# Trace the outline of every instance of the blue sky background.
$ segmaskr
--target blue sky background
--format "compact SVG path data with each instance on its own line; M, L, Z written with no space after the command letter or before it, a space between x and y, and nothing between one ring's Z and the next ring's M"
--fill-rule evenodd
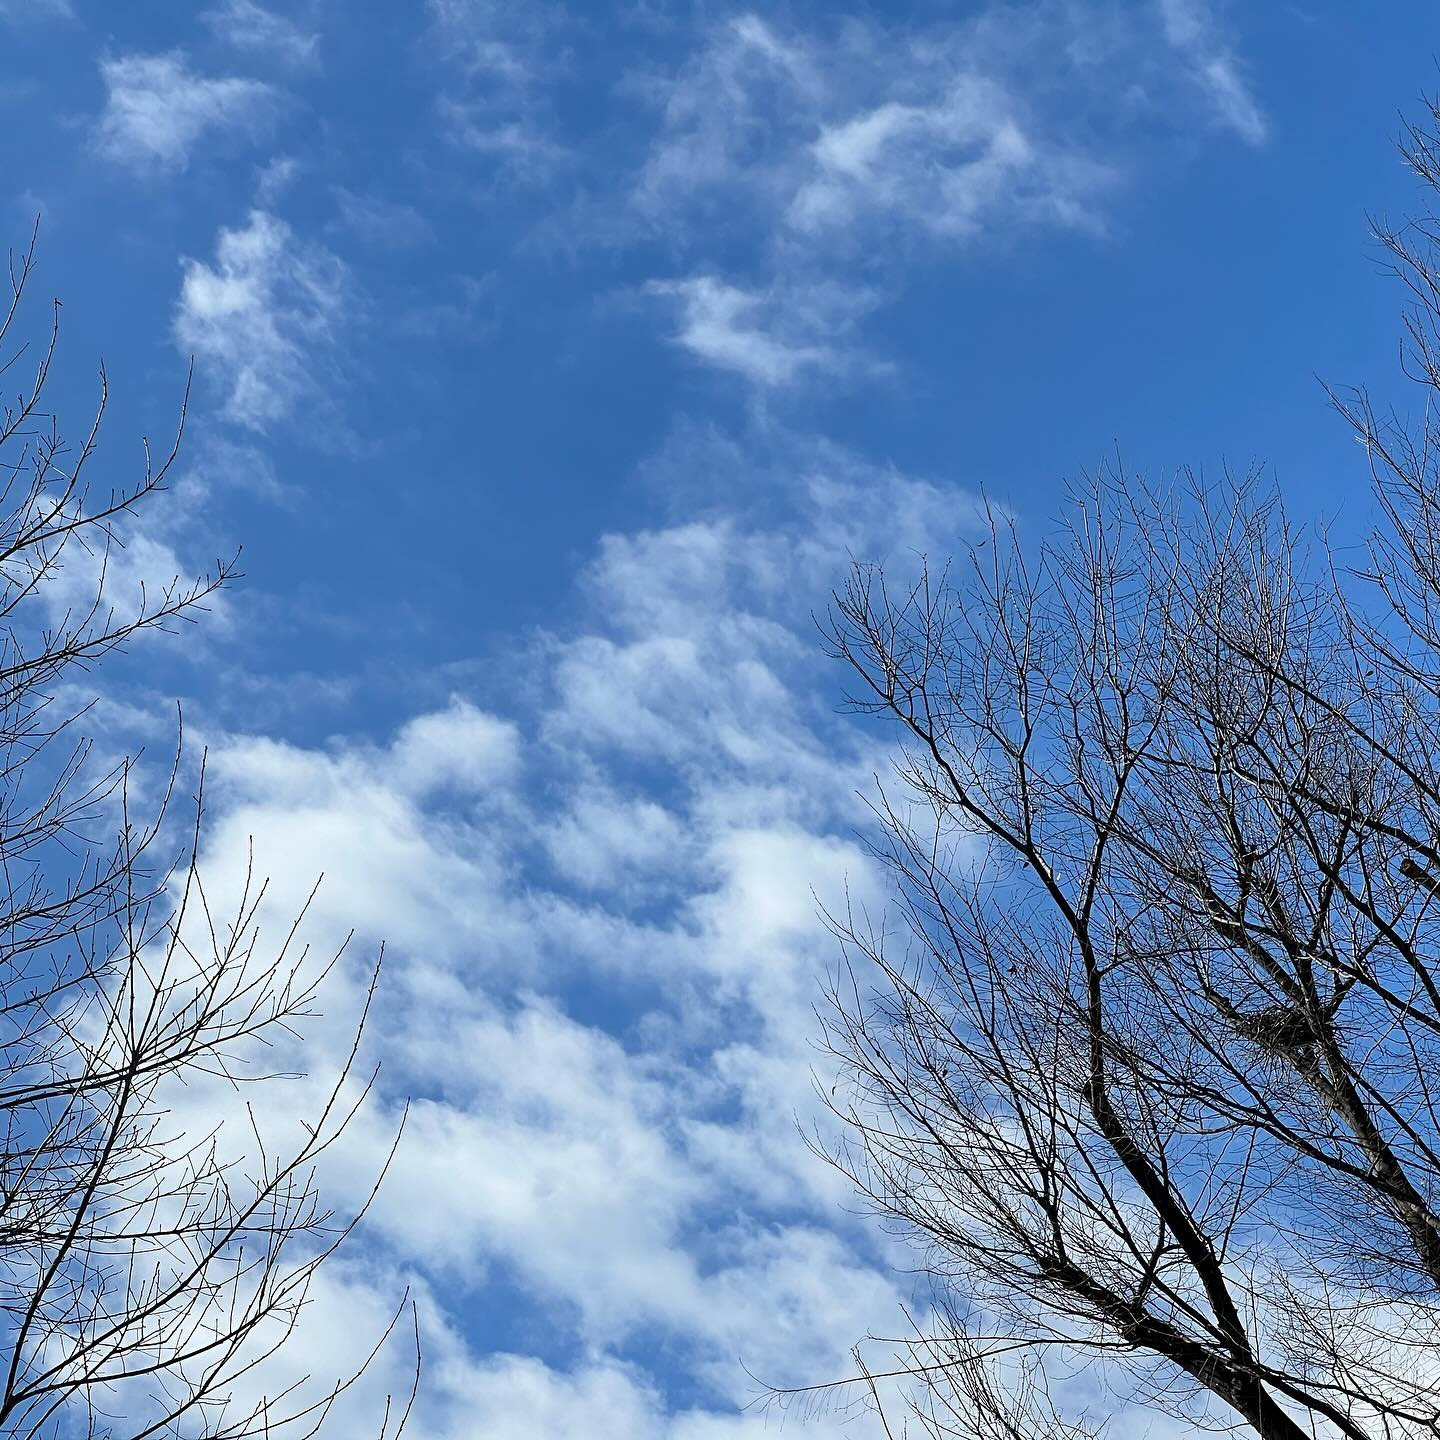
M42 216L33 323L52 292L66 304L54 407L78 429L103 356L114 391L102 461L119 477L173 420L189 356L197 372L183 468L173 492L131 537L116 585L162 580L244 545L246 579L182 647L150 647L107 675L101 719L114 743L165 742L177 694L215 777L206 861L222 888L253 839L279 914L327 872L312 928L320 945L354 925L359 956L386 937L392 964L373 1046L386 1065L382 1097L331 1178L338 1198L358 1192L404 1095L419 1097L405 1146L366 1238L326 1283L292 1364L324 1372L404 1283L423 1296L430 1338L417 1434L725 1440L762 1428L740 1360L778 1382L830 1378L865 1332L894 1333L909 1284L794 1131L809 1113L815 975L834 959L815 900L884 898L855 834L885 738L835 715L844 678L825 663L809 620L852 555L945 554L972 531L982 490L1039 536L1064 512L1064 483L1118 449L1131 469L1271 465L1298 516L1335 516L1338 538L1360 534L1369 508L1363 462L1316 378L1395 396L1401 289L1382 275L1366 214L1407 215L1417 197L1393 149L1401 112L1434 80L1435 21L1422 4L1015 3L833 5L350 3L172 5L0 0L5 231L17 245ZM306 1055L319 1078L339 1042L356 964Z

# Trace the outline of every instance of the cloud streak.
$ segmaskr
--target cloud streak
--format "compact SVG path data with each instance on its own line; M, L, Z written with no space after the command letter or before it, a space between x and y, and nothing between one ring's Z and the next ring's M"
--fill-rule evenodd
M221 6L205 13L204 21L223 42L236 49L271 55L290 65L309 66L318 60L319 35L302 27L283 15L263 7L254 0L226 0Z
M862 246L878 235L918 234L949 243L973 238L992 226L1014 221L1091 226L1111 177L1109 165L1068 142L1064 111L1041 105L1021 76L1043 49L1074 105L1090 80L1066 60L1065 21L1016 25L1012 34L980 21L919 32L852 24L833 34L787 32L751 13L718 26L678 74L653 79L645 92L660 110L660 128L633 189L633 206L651 224L664 230L689 223L759 218L777 246L802 241L844 251Z
M818 374L839 374L856 369L862 358L843 341L875 303L874 296L833 284L818 283L807 287L772 287L763 291L746 290L705 274L675 281L656 281L647 286L648 294L673 302L679 320L674 342L707 365L733 373L761 388L785 387Z
M252 137L262 132L273 111L276 96L270 86L257 80L238 77L208 77L195 73L182 51L161 54L132 54L102 61L101 72L108 99L95 128L100 148L110 159L140 173L172 173L184 169L202 138L215 133L234 133Z
M566 66L556 38L568 18L562 8L546 3L507 5L494 0L429 0L432 42L451 74L436 102L437 118L452 144L487 159L514 180L528 184L542 184L557 171L569 152L553 133L545 95L548 83Z
M1268 123L1245 78L1240 61L1224 39L1207 0L1157 0L1167 42L1184 58L1193 83L1205 94L1216 120L1251 145L1263 144L1268 134Z
M219 231L213 263L190 259L182 261L182 284L172 329L177 345L211 368L224 389L223 414L249 429L263 430L293 414L298 406L323 395L315 379L316 367L323 364L342 321L350 281L345 265L321 246L300 241L286 223L265 210L253 210L243 226Z

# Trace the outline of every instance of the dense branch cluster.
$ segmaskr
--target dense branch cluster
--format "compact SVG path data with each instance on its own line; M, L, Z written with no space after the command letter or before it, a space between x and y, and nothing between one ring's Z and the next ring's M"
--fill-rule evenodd
M966 1437L1072 1434L1098 1418L1052 1404L1045 1377L1074 1362L1123 1364L1139 1397L1188 1418L1277 1440L1419 1436L1440 1433L1440 479L1431 411L1417 429L1377 417L1363 396L1336 400L1370 457L1382 521L1368 548L1349 556L1304 543L1259 477L1153 491L1113 467L1076 495L1075 520L1060 541L1028 555L1000 514L965 561L903 587L861 567L837 599L831 638L855 677L856 705L897 721L905 741L899 781L877 806L904 925L836 920L853 960L832 996L826 1039L850 1078L834 1098L851 1140L828 1154L920 1249L934 1305L901 1350L901 1367L926 1382L911 1401L931 1433ZM1407 355L1431 397L1440 393L1435 227L1429 221L1379 233L1417 301ZM1406 151L1423 180L1440 181L1436 138L1416 129Z
M94 664L140 635L195 618L235 568L222 562L210 575L112 602L111 559L123 541L119 528L163 489L177 452L151 459L131 487L102 494L89 480L105 395L84 441L71 450L42 406L57 332L34 354L10 339L33 262L33 249L10 264L10 304L0 323L0 381L21 376L18 396L0 411L0 1433L15 1437L192 1435L226 1437L314 1434L348 1384L267 1389L265 1364L293 1333L315 1273L356 1221L328 1211L316 1188L316 1162L342 1131L369 1087L351 1057L290 1151L267 1151L258 1126L246 1144L219 1121L188 1129L170 1104L180 1085L219 1080L232 1089L273 1078L254 1064L259 1049L309 1016L325 973L290 940L269 954L257 947L257 916L265 887L249 877L228 913L214 914L197 866L198 822L178 865L154 858L170 844L169 793L137 822L130 762L104 764L85 734L82 680ZM400 1413L376 1421L392 1435Z

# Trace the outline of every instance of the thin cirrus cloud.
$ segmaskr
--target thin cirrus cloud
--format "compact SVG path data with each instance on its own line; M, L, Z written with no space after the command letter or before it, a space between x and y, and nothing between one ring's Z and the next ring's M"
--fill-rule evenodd
M646 293L672 303L678 317L673 341L707 366L734 373L761 389L785 387L820 374L834 375L858 369L864 357L845 341L861 317L875 306L873 294L832 283L801 285L775 284L764 290L747 290L706 274L678 280L650 282Z
M181 290L173 323L175 342L218 379L224 392L223 411L228 419L259 431L289 416L300 403L318 396L315 369L323 365L341 323L350 281L342 261L318 244L301 240L281 218L256 208L241 227L219 231L213 262L184 259Z
M1268 128L1265 116L1246 83L1240 61L1221 34L1214 15L1206 0L1157 0L1167 42L1184 58L1192 80L1204 92L1218 122L1251 144L1260 144L1267 138Z
M659 129L632 190L632 207L648 222L663 229L735 211L762 222L771 243L790 244L798 237L847 248L880 230L912 230L946 239L967 238L989 224L1014 219L1093 225L1096 204L1110 177L1110 166L1067 145L1060 116L1033 112L1013 74L1020 54L1049 44L1065 70L1063 34L1024 25L998 42L991 28L974 23L949 25L920 36L855 25L834 36L781 30L750 13L720 24L676 74L652 79L642 91L660 111Z
M469 71L486 76L499 85L512 90L527 88L537 83L545 67L545 46L562 14L544 3L517 7L494 0L430 0L427 7L434 33L443 49Z
M920 239L948 246L980 236L990 228L1023 222L1099 229L1099 199L1112 180L1110 167L1067 146L1026 104L1010 73L1017 42L1012 35L1002 45L977 24L950 25L917 37L857 23L832 34L784 29L752 13L715 25L679 69L633 87L659 112L656 132L629 192L631 213L673 248L697 252L716 233L736 235L738 224L753 255L748 286L702 263L686 279L653 281L647 292L671 301L678 320L672 339L700 361L765 391L780 391L821 375L874 374L879 367L857 338L859 323L879 303L876 291L852 280L857 251L893 272L895 260Z
M1098 13L1076 5L983 6L963 20L918 28L868 21L805 29L746 12L710 25L678 66L631 81L628 88L656 113L654 133L627 193L631 219L673 251L695 257L691 278L649 287L674 302L681 320L673 339L701 360L771 391L818 373L834 374L866 366L852 320L875 303L830 309L829 321L801 297L848 291L855 261L896 276L917 245L949 251L1027 226L1104 234L1109 206L1132 168L1141 125L1161 96L1190 93L1218 123L1251 144L1264 140L1267 122L1244 80L1243 67L1204 0L1157 0L1158 6ZM750 250L747 286L705 261L717 234Z
M412 249L433 242L435 238L435 229L421 212L409 204L387 200L377 194L357 192L342 184L331 187L340 223L365 244L384 250Z
M512 116L492 97L477 102L443 95L437 102L437 114L446 137L457 147L489 159L516 181L535 184L547 180L554 174L567 152L546 133L539 122L521 106L517 116Z
M319 50L319 34L299 25L284 15L263 7L254 0L226 0L221 6L205 13L203 19L220 40L236 49L269 54L291 65L302 66L316 63Z
M101 150L110 158L138 172L172 172L184 169L200 141L215 133L259 135L273 116L276 94L268 84L251 78L203 76L194 71L183 51L158 54L133 54L107 59L100 66L108 97L96 127Z
M454 145L488 159L515 180L533 185L551 178L568 152L554 134L548 107L547 85L567 68L558 39L566 18L562 10L547 4L512 5L490 0L429 0L429 46L440 55L449 72L435 105L442 132Z
M989 219L1008 210L1018 218L1095 225L1092 205L1103 171L1096 163L1048 151L1025 130L1002 88L983 77L961 76L927 103L887 102L825 128L810 148L811 174L796 189L785 216L789 227L811 235L841 230L869 218L890 218L941 239L962 239L977 233Z

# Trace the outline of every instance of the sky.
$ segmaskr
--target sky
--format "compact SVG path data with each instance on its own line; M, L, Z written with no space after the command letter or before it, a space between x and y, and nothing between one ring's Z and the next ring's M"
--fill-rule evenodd
M1394 140L1435 75L1436 23L1419 0L1370 6L1177 0L773 5L327 0L274 4L0 0L3 239L20 246L41 221L31 326L58 294L65 324L51 403L73 432L89 414L102 358L112 387L100 461L120 484L140 461L140 437L171 431L192 359L194 386L174 487L130 532L113 583L134 592L242 549L244 576L201 626L106 669L95 720L108 743L166 753L182 701L189 752L209 755L205 870L217 892L238 885L252 844L274 917L293 913L324 872L306 930L318 948L356 934L303 1058L322 1085L380 942L388 957L368 1050L383 1066L378 1092L325 1179L339 1206L362 1196L408 1098L406 1135L366 1227L328 1274L285 1362L295 1374L339 1372L407 1286L421 1303L426 1361L414 1435L732 1440L775 1431L756 1386L837 1379L862 1336L901 1334L916 1299L902 1246L876 1229L802 1139L827 1075L813 1044L820 981L838 958L819 911L845 902L884 914L886 884L866 852L867 796L888 765L889 736L842 713L845 686L813 623L852 557L902 568L973 538L985 499L1006 509L1032 544L1064 517L1067 484L1114 456L1148 476L1267 464L1296 514L1354 539L1370 513L1363 456L1327 405L1324 382L1395 399L1402 297L1367 229L1418 204ZM875 1422L833 1403L791 1413L795 1435L874 1437ZM1109 1403L1097 1378L1066 1380L1075 1405ZM386 1353L373 1385L401 1384L406 1356ZM1114 1434L1163 1434L1137 1413Z

